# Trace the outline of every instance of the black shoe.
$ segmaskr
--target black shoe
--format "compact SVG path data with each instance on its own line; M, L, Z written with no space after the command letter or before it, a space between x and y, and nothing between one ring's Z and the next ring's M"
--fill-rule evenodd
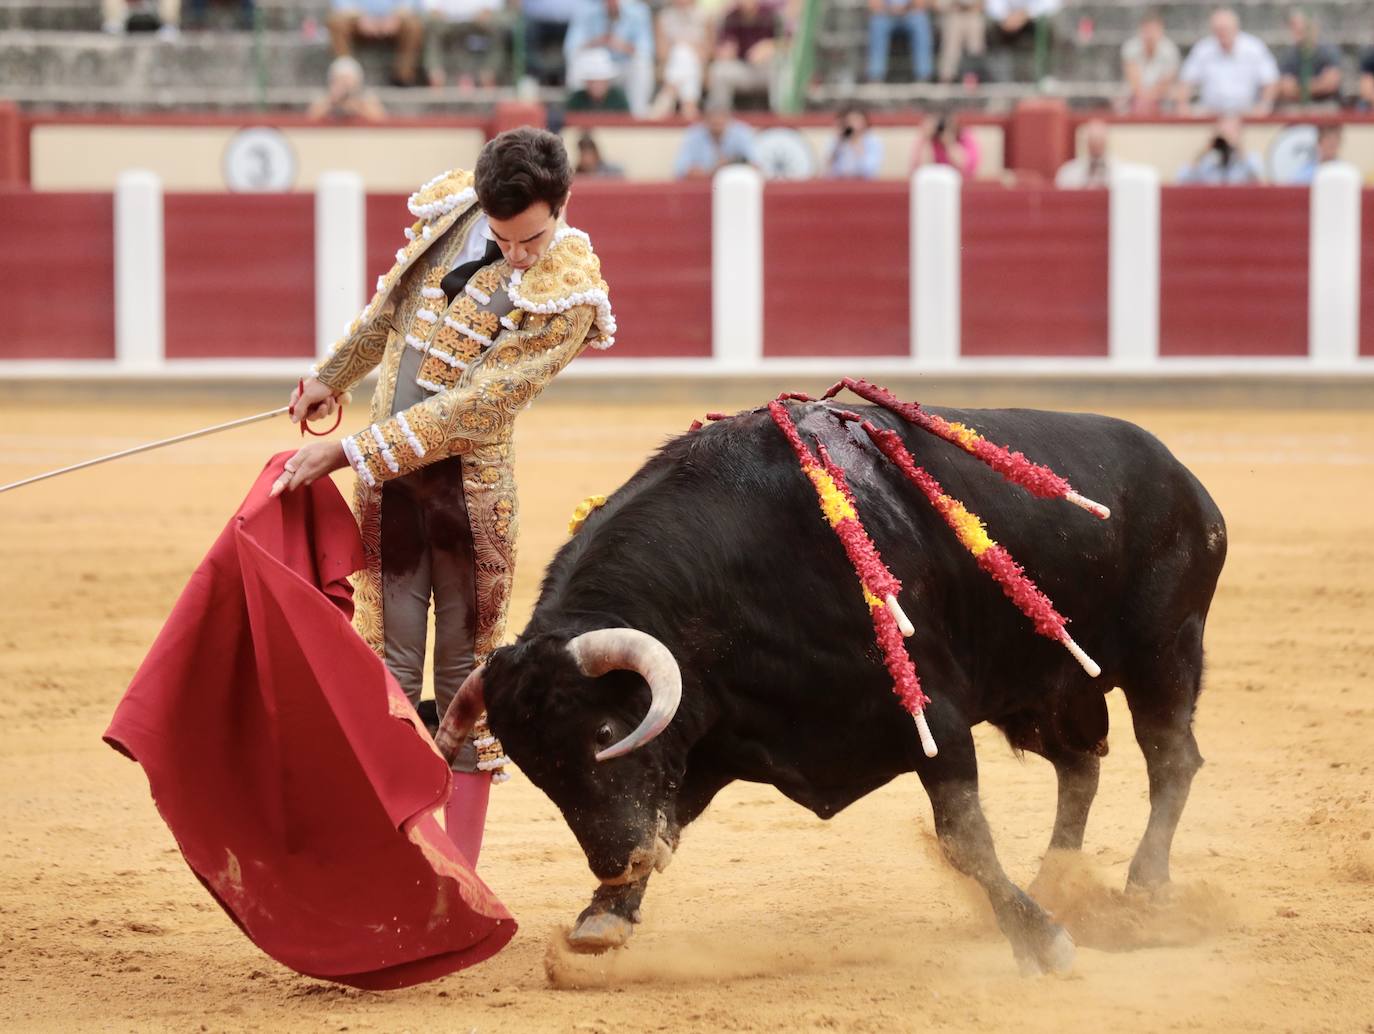
M421 700L417 708L417 713L432 736L436 735L439 725L439 717L437 713L437 701L431 698Z

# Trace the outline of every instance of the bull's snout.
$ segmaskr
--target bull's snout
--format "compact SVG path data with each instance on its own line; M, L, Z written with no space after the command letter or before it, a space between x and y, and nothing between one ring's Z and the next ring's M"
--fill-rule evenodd
M608 877L596 872L601 884L609 886L619 886L637 881L645 877L653 870L661 872L666 869L673 856L673 849L661 835L656 835L651 842L637 846L631 852L627 863L621 873Z

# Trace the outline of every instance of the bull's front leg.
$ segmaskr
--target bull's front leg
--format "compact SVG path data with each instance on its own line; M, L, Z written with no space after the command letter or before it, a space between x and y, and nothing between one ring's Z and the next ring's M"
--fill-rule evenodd
M955 869L975 879L987 893L1000 929L1007 937L1023 973L1066 972L1072 967L1075 951L1071 938L1041 907L1007 877L996 855L992 836L979 801L976 762L972 737L966 724L954 724L945 717L934 730L940 752L935 759L922 759L917 769L932 803L936 833L943 852Z
M633 925L641 921L640 907L650 878L646 875L638 880L620 885L601 885L594 894L591 902L579 916L568 938L569 945L577 952L598 953L622 946L627 942L633 930Z
M591 902L579 916L568 939L570 946L578 952L597 953L625 945L633 931L633 926L641 922L641 907L650 873L622 884L602 884L594 894ZM701 814L719 790L732 781L732 777L712 766L696 766L684 773L662 821L659 840L667 849L666 855L661 848L656 851L655 866L659 871L665 868L678 846L683 828Z

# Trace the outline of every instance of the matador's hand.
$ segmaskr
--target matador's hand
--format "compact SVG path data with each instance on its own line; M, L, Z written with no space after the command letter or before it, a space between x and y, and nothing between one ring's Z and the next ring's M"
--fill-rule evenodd
M332 415L337 407L337 400L332 390L315 377L311 377L303 382L303 386L293 389L289 400L291 421L296 424L303 420L315 420Z
M335 470L341 469L348 464L340 441L322 441L307 444L286 461L282 474L273 484L268 496L275 497L285 491L290 491L313 482Z

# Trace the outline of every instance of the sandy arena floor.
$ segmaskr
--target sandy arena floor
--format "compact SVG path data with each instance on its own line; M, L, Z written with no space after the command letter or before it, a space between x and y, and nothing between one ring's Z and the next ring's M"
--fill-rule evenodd
M482 873L523 925L514 943L490 963L437 982L389 995L361 992L297 976L257 952L191 876L151 802L142 771L99 741L109 715L186 579L270 453L293 445L286 425L259 426L0 495L0 1029L27 1032L224 1030L566 1032L701 1031L1315 1031L1374 1032L1374 413L1170 410L1120 411L1159 434L1210 488L1228 518L1231 553L1208 628L1209 666L1197 734L1208 763L1199 775L1174 848L1175 893L1152 902L1119 893L1147 812L1145 774L1120 693L1111 694L1111 747L1083 858L1054 862L1036 893L1066 921L1081 947L1070 978L1022 980L984 905L933 856L928 803L915 777L904 777L824 824L766 787L736 784L689 831L672 869L655 879L631 947L597 961L559 953L558 931L583 907L594 884L574 840L550 802L520 777L494 792ZM511 627L522 628L544 563L563 540L568 512L583 496L617 487L667 433L682 429L711 403L600 406L549 400L522 418L523 544ZM254 401L195 405L152 401L56 409L29 401L0 407L0 482L262 408ZM999 737L979 729L984 799L1007 871L1024 884L1035 877L1052 822L1055 783L1048 763L1016 759Z

